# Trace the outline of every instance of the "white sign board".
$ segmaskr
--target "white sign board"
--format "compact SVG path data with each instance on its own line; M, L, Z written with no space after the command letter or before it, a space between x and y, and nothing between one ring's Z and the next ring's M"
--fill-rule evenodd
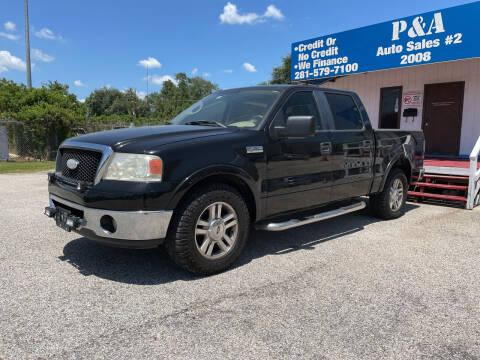
M421 106L423 102L423 96L422 92L418 91L413 91L403 94L403 103L404 107L409 106Z

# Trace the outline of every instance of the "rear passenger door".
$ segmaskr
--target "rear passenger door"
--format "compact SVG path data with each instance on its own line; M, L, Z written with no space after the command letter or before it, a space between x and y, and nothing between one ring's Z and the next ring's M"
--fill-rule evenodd
M332 153L331 157L332 173L332 182L331 201L341 200L368 194L372 178L372 166L374 159L374 155L373 130L365 125L359 108L353 96L347 93L331 92L325 91L318 94L321 102L322 100L326 106L328 119L331 123L333 129L330 133L330 137L332 144Z

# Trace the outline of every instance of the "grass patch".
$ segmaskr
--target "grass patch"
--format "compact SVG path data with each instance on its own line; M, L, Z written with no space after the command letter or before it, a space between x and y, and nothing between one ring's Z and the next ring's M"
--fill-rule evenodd
M55 166L55 161L37 161L35 162L0 162L0 174L11 173L30 173L42 171L53 170Z

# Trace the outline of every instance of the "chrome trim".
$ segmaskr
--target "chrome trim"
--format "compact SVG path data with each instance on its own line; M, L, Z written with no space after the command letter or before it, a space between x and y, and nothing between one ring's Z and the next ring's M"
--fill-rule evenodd
M256 229L260 230L273 231L281 231L308 224L328 219L360 210L366 207L365 201L361 201L356 203L333 210L307 217L303 219L292 219L284 222L278 223L274 223L262 224L256 225Z
M113 151L111 147L106 145L102 145L91 143L74 141L70 139L61 144L57 153L55 173L58 175L59 173L60 149L64 148L81 149L92 150L102 152L102 157L98 166L94 181L94 185L96 185L100 182L107 167L108 161L112 155Z
M55 207L52 200L72 208L83 211L85 223L77 229L88 229L94 232L97 236L114 239L131 240L147 240L162 239L166 237L168 228L173 212L168 210L152 211L118 211L89 208L54 195L50 193L49 198L50 206ZM100 218L105 215L109 215L114 219L117 225L117 230L113 233L109 233L100 227Z

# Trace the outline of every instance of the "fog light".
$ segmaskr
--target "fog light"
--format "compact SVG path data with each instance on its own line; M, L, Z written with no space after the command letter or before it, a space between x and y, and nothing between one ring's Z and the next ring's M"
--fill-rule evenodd
M67 219L66 224L67 226L74 227L75 223L74 225L74 220L72 219Z
M100 222L100 226L103 231L108 234L111 234L116 232L117 226L116 222L112 217L108 215L105 215L101 217Z

